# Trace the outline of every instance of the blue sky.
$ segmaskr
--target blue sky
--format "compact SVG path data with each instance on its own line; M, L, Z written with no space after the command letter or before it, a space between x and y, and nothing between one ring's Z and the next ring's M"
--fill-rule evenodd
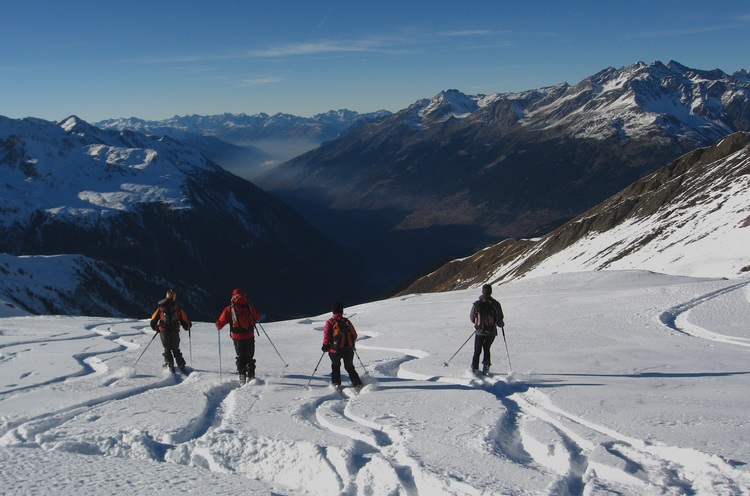
M605 68L628 66L638 61L673 60L697 69L720 69L730 73L750 66L750 3L744 1L632 0L627 2L500 0L303 1L83 0L17 0L3 5L0 35L0 115L58 120L74 114L90 122L117 117L163 119L175 115L198 114L281 112L307 116L343 107L363 113L383 109L395 111L452 87L468 94L520 91L566 82L573 84Z

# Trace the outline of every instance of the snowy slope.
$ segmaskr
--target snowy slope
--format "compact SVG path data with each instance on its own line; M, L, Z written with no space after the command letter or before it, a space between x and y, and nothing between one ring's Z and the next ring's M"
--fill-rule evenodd
M573 231L592 224L595 217L618 217L617 209L625 203L632 214L608 229L591 229L569 246L546 257L537 265L525 273L523 277L532 277L554 273L609 269L632 269L651 270L689 276L738 277L750 269L750 137L736 135L725 140L739 142L736 150L715 160L710 158L699 162L688 171L677 167L671 177L659 171L567 225L564 230ZM554 233L523 257L532 257L537 252L543 252L546 244L558 238ZM668 201L648 203L649 198L663 198L669 195ZM643 184L658 183L660 188L648 190ZM505 266L494 274L507 273L509 267ZM721 149L724 142L719 142L713 149Z
M342 395L327 387L329 367L326 357L316 370L324 315L262 326L280 353L279 357L265 335L259 337L256 355L261 382L238 389L232 372L233 354L226 332L218 336L211 323L196 323L190 337L183 332L182 348L194 370L187 379L163 372L160 352L146 321L74 317L6 317L0 319L0 463L4 494L134 494L173 493L322 495L394 495L603 494L738 495L750 493L747 362L750 339L750 287L747 280L692 279L637 271L608 271L551 276L499 286L494 290L506 313L507 348L515 372L511 373L502 339L493 345L493 377L480 381L467 373L471 346L459 347L472 334L467 315L476 290L405 296L346 309L360 333L356 366L368 384L358 396Z

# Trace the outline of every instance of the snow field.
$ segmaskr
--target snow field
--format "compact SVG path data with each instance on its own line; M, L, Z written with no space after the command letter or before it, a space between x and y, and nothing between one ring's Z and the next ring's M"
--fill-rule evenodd
M284 366L264 334L257 338L258 381L239 388L233 370L234 353L227 333L221 334L222 367L219 371L218 335L211 323L196 323L192 332L192 373L187 377L166 372L161 366L161 348L145 321L74 317L0 317L0 465L7 481L0 493L76 493L145 494L159 491L294 495L699 494L741 495L750 493L747 380L750 331L740 323L750 318L749 281L687 278L632 271L567 274L517 282L494 288L506 314L507 349L515 370L508 368L505 342L499 337L493 346L493 376L477 379L468 370L473 341L458 349L472 333L468 315L476 290L395 298L345 309L360 334L355 364L367 386L358 394L329 387L330 362L324 357L314 375L326 315L263 325L288 366ZM31 459L45 462L46 471L31 470ZM183 333L182 352L189 357L187 333ZM132 365L148 345L136 368Z

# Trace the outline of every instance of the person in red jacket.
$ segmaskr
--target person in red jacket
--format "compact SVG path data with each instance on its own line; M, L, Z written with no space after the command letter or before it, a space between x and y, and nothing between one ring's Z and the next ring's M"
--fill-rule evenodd
M355 342L357 338L357 331L351 322L343 316L343 305L337 302L333 306L332 312L334 316L326 321L323 333L323 343L321 350L328 353L332 364L331 381L334 387L341 388L341 365L342 359L351 383L358 388L362 386L362 382L354 366L353 360L355 351Z
M256 323L261 319L258 311L249 301L242 289L236 288L232 293L230 305L225 308L215 323L217 330L221 330L225 325L230 324L230 336L233 341L236 353L236 364L240 386L255 377L255 370L256 362L254 358L255 345L254 332Z

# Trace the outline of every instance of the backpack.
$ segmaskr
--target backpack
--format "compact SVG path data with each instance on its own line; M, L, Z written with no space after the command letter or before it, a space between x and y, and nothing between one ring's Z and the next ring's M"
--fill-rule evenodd
M332 319L332 327L333 347L335 351L354 349L354 341L353 334L349 325L349 321L345 318L339 319Z
M495 307L490 300L478 300L475 304L475 315L474 322L476 330L483 333L494 333L497 322L497 312Z
M166 304L160 306L160 313L159 324L166 330L170 330L179 329L180 322L179 321L178 310L178 306L174 303L172 304Z
M235 332L250 332L254 329L256 322L250 310L250 304L231 303L231 312L232 318L231 329Z

